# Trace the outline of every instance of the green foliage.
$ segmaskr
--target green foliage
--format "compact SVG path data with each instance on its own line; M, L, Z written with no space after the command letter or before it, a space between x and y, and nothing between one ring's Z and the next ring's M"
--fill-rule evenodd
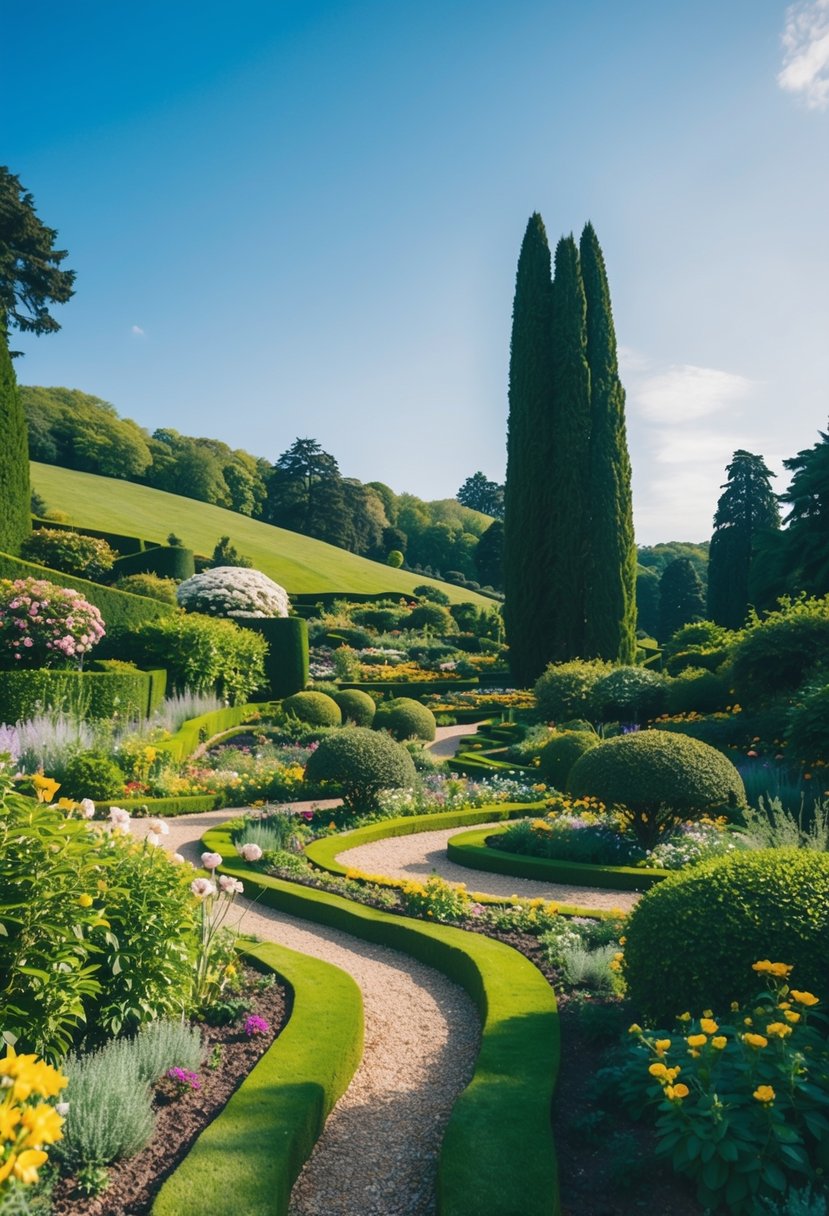
M825 760L829 754L829 683L809 688L799 693L794 704L789 711L786 732L786 739L792 755L810 764L818 760Z
M305 773L306 782L315 783L332 783L342 790L344 804L350 811L371 810L375 808L379 792L386 789L406 788L415 784L415 767L407 750L385 733L358 727L349 727L325 737L309 758Z
M302 722L314 726L331 727L340 725L342 721L342 712L336 701L324 693L312 691L302 691L284 699L282 703L282 709L285 714L294 716Z
M358 625L382 633L390 632L399 628L405 613L403 609L398 605L386 607L377 605L377 607L370 607L360 608L351 613L352 620Z
M469 508L494 517L498 520L503 519L504 507L504 487L488 479L481 471L477 472L466 479L459 489L457 495L458 501Z
M694 667L687 667L667 684L667 712L672 715L691 713L705 714L724 709L733 699L728 686L728 680L718 673Z
M131 420L119 418L113 406L99 398L74 389L55 387L50 388L21 386L21 397L29 423L29 451L32 459L105 476L110 478L129 479L143 477L152 463L148 434Z
M200 1029L181 1020L169 1020L161 1018L145 1025L133 1039L124 1042L124 1049L135 1055L139 1079L153 1084L163 1077L170 1068L179 1067L194 1071L199 1069L204 1054Z
M616 668L599 679L592 689L593 714L598 720L642 724L662 713L666 704L666 682L663 676L646 668L627 666Z
M376 708L376 702L366 693L357 689L339 691L333 698L340 708L344 724L350 722L357 726L364 727L371 727L375 718Z
M108 543L102 539L67 530L39 528L22 544L21 553L24 559L67 573L99 582L112 569L116 555Z
M30 499L31 493L29 474L26 421L8 348L3 309L0 304L0 434L2 438L0 445L0 551L17 554L31 531ZM5 171L0 167L0 190L3 184ZM0 249L0 264L5 257ZM0 294L4 288L0 279Z
M599 742L597 735L583 731L558 731L540 752L539 778L547 784L560 791L566 790L568 777L575 762L587 751Z
M435 715L426 707L414 699L406 697L398 697L380 704L376 711L374 722L375 729L388 731L396 740L416 739L428 742L434 740L436 732Z
M39 335L57 331L61 327L47 309L50 303L64 303L72 296L75 272L61 268L60 264L67 256L67 252L55 248L57 231L46 226L37 215L32 195L22 186L20 179L5 166L0 166L0 317L14 328Z
M401 889L401 900L403 909L407 914L432 919L437 922L454 922L462 920L467 914L471 901L466 891L445 881L436 875L432 875L423 883L414 881L405 883Z
M158 601L175 606L177 604L176 593L177 584L174 579L150 573L139 573L120 577L115 584L116 589L136 595L145 596Z
M401 621L401 628L417 631L427 631L441 636L457 633L458 629L455 621L448 609L437 603L425 603L417 606Z
M432 603L440 605L448 605L450 602L449 596L439 588L429 584L421 583L414 587L414 594L420 599Z
M253 564L250 558L240 553L232 543L229 536L225 535L221 537L214 547L210 565L214 567L252 568Z
M399 550L393 549L388 552L386 559L386 564L392 568L399 569L404 564L404 554Z
M821 993L829 966L829 855L803 850L779 849L737 853L701 863L687 871L673 874L647 893L631 912L626 931L624 973L634 1012L656 1020L672 1019L684 1010L696 1008L725 1008L732 1000L749 1000L753 993L752 964L761 959L780 960L795 967L796 988Z
M569 662L550 664L536 683L534 689L539 715L544 721L557 722L576 717L589 717L592 713L592 696L597 682L612 671L610 664L600 660L586 661L574 660Z
M137 1053L130 1046L116 1041L88 1055L68 1057L62 1066L70 1081L64 1096L70 1107L63 1128L63 1139L55 1150L73 1171L86 1166L103 1166L134 1155L150 1140L154 1123L150 1087L139 1073Z
M739 629L745 622L749 607L751 569L758 535L780 528L780 515L777 498L771 489L770 480L774 475L767 467L762 457L739 449L734 454L727 470L727 482L718 503L714 521L714 530L709 551L708 592L708 611L713 620L731 629Z
M697 655L721 654L724 656L740 635L710 620L702 620L684 625L665 641L662 648L663 660L671 674L676 674L686 666L711 667L708 662L694 661ZM681 656L682 662L676 662Z
M478 577L481 583L497 590L503 590L504 582L504 525L501 519L496 519L482 535L474 551L474 561Z
M637 566L636 582L636 599L637 621L640 629L652 637L656 637L660 630L659 615L659 575L655 569L641 566Z
M827 546L827 529L829 525L829 435L820 432L820 440L809 449L802 450L794 457L783 462L793 475L789 487L780 499L790 507L785 529L781 536L783 541L782 566L787 585L780 588L782 592L792 586L811 595L822 596L829 594L829 550Z
M658 638L664 640L671 637L684 625L705 618L705 598L703 584L690 558L675 558L665 568L660 579L660 620Z
M107 757L84 752L70 758L65 767L61 789L62 795L78 801L87 798L97 801L104 801L117 798L123 794L125 778L123 772L115 762Z
M117 652L145 667L163 667L167 669L172 689L205 692L215 689L233 704L244 701L265 682L265 659L267 644L259 635L228 620L213 618L194 613L176 613L158 620L142 622L129 636L118 635Z
M195 560L193 551L185 547L168 545L149 548L141 552L129 554L117 559L114 566L113 575L118 580L131 574L153 574L166 579L171 579L179 583L192 577L195 572Z
M137 671L81 671L40 668L25 670L0 671L0 720L12 723L29 719L44 711L63 711L72 707L82 707L84 717L92 719L118 719L143 718L147 716L153 699L153 673Z
M661 836L685 820L738 808L746 802L742 779L733 764L716 749L687 736L654 730L646 730L605 740L580 758L570 772L568 791L575 796L594 796L607 805L622 807L627 824L644 848L652 847Z
M733 684L740 703L751 707L797 691L810 677L823 656L829 655L829 596L822 599L781 600L781 607L764 618L752 617L742 638L734 650Z
M267 693L271 698L277 699L294 694L304 689L308 681L309 667L309 643L307 621L298 617L274 617L270 618L240 618L239 624L262 636L266 640L265 671Z

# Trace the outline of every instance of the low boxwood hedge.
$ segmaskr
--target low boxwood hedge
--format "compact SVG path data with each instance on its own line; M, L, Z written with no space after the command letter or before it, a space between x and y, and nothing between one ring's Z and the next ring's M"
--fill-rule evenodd
M98 817L106 817L111 807L116 806L126 810L134 817L157 816L163 818L202 813L238 803L240 797L232 792L228 796L224 793L173 796L150 798L135 798L115 800L95 799Z
M260 711L260 705L249 703L212 711L188 720L169 738L160 741L155 745L160 749L170 752L177 761L182 761L190 756L200 744L231 728L256 717Z
M151 672L135 669L129 670L126 666L121 670L80 670L43 668L0 671L0 721L11 724L31 718L44 711L64 709L67 704L84 704L84 715L91 719L110 719L117 716L122 720L148 717L163 700L167 672L160 668Z
M287 1216L291 1188L320 1134L329 1112L348 1085L361 1059L363 1043L363 1010L360 989L349 975L333 965L271 943L245 947L245 953L254 964L277 973L290 989L292 1001L289 1022L216 1119L201 1134L185 1159L164 1185L153 1206L153 1216L202 1216L208 1194L211 1216Z
M246 882L246 890L264 904L300 918L340 929L362 939L402 951L439 970L466 989L483 1019L481 1046L473 1077L454 1105L441 1150L437 1183L437 1210L443 1216L555 1216L559 1211L557 1166L551 1128L551 1105L559 1064L559 1027L556 1000L548 983L529 960L501 942L450 926L434 925L360 906L346 899L262 875L237 857L229 832L222 827L205 833L204 847L225 857L223 871Z
M553 883L566 883L622 891L645 891L667 877L671 871L664 870L580 863L509 853L486 847L485 839L505 829L490 828L469 831L450 838L447 844L447 856L451 861L472 869Z

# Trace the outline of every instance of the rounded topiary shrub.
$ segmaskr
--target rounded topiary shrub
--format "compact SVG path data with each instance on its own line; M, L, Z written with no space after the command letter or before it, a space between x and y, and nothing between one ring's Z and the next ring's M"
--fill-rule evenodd
M674 679L669 681L667 689L667 712L672 715L695 712L705 714L724 709L732 700L727 679L717 673L699 668L689 667Z
M591 717L592 713L592 693L599 680L613 670L611 664L600 660L586 661L574 660L569 662L550 664L536 683L534 689L539 715L545 722L560 722L567 719Z
M354 689L340 691L333 695L333 699L340 708L343 722L350 722L357 726L364 727L370 727L373 723L376 711L376 703L370 695L360 690Z
M351 811L370 810L375 807L378 793L384 789L406 788L414 784L416 777L415 767L411 756L405 748L386 734L359 727L348 727L324 738L308 760L305 772L306 781L314 785L332 785L341 791L345 807Z
M282 703L283 711L312 726L332 727L340 725L342 721L341 709L333 698L322 692L310 691L302 691L285 698Z
M87 798L97 801L103 801L124 796L125 777L118 765L108 758L88 753L81 753L68 761L64 773L60 794L78 801Z
M417 606L405 617L401 621L399 626L403 629L417 631L427 630L432 633L440 635L454 634L458 632L458 627L454 618L446 607L438 603L427 602Z
M626 926L624 973L634 1011L656 1021L670 1020L685 1011L707 1008L724 1011L732 1000L747 1000L756 992L757 977L750 967L762 958L794 965L791 981L794 988L824 995L829 967L829 855L806 850L778 849L734 854L698 864L690 870L673 874L646 893L634 909Z
M397 740L417 739L428 742L434 740L436 732L436 722L433 712L412 698L401 697L393 699L380 705L377 710L374 720L375 729L388 731Z
M150 573L136 573L119 578L114 585L119 590L153 599L170 604L177 604L177 584L174 579L163 577Z
M565 790L568 777L576 761L586 752L598 744L599 740L597 735L583 731L563 731L555 734L549 743L544 746L539 756L539 775L544 782L560 791Z
M197 612L212 616L235 618L270 618L287 616L289 605L287 592L262 572L245 567L220 566L191 576L179 585L177 593L178 602L187 612Z
M100 581L113 567L117 554L104 539L61 529L38 529L22 543L21 554L27 560L57 570L94 581Z
M745 804L745 790L739 773L731 761L713 747L685 735L656 730L649 730L618 736L601 742L578 759L568 777L568 791L575 796L594 796L607 805L618 806L624 810L630 827L643 847L651 848L662 835L684 821L710 814L724 813Z
M591 699L595 718L601 721L643 724L664 712L666 701L666 682L663 676L646 668L622 665L598 680L594 686Z

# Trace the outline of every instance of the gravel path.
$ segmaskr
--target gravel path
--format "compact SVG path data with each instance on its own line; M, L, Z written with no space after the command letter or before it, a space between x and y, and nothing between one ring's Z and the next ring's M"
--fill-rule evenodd
M471 724L460 724L436 728L436 739L431 743L426 747L436 759L446 760L454 756L458 750L461 738L476 734L481 722Z
M638 894L591 887L557 884L473 870L451 861L446 857L446 843L453 835L470 830L469 825L460 828L427 832L381 840L344 851L337 856L337 862L367 874L404 879L421 879L435 873L450 882L466 884L470 889L489 895L507 897L514 895L529 898L542 898L562 904L575 904L583 907L628 910L641 898ZM482 828L502 826L497 823L474 825Z

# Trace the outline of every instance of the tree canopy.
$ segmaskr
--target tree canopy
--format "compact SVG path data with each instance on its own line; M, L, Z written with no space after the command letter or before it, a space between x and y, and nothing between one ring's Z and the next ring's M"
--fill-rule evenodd
M68 251L56 249L57 231L46 226L37 215L33 197L22 185L18 177L5 166L0 166L0 316L5 315L7 329L14 328L39 335L56 331L61 327L49 310L49 305L66 303L72 295L75 271L60 268Z

